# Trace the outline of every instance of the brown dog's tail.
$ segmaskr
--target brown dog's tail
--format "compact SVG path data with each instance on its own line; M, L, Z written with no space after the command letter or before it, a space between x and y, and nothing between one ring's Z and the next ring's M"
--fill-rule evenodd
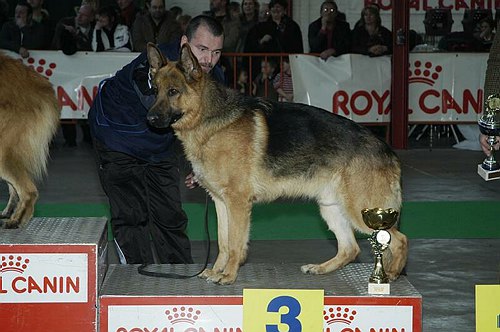
M49 147L58 127L60 119L60 108L54 95L54 98L48 99L41 103L39 109L39 114L42 116L36 117L38 121L27 136L26 148L31 151L26 151L27 160L25 160L28 164L26 167L35 179L39 180L46 174L49 151Z

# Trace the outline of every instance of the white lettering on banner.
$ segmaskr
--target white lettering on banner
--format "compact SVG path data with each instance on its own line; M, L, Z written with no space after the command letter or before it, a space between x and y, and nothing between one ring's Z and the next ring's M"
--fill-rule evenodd
M108 310L108 318L107 327L109 332L238 332L242 332L243 310L243 305L201 305L109 305ZM324 327L324 332L368 332L375 331L408 332L413 331L413 307L401 305L354 305L350 306L342 305L335 306L329 305L324 307L323 315Z
M383 75L386 70L390 70L390 57L371 58L359 55L350 54L326 61L320 61L309 55L295 55L291 57L292 76L294 87L294 101L319 107L361 123L386 123L390 121L390 79ZM409 80L409 123L422 122L433 123L445 122L476 123L482 111L483 91L487 60L487 54L459 53L448 54L412 53L410 57Z
M61 254L39 254L1 253L0 258L0 303L49 303L88 302L88 255L83 253Z

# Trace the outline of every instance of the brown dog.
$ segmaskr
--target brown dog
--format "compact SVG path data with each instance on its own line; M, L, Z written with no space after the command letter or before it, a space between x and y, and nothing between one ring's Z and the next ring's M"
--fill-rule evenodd
M60 116L60 108L52 86L48 80L23 64L18 60L0 54L0 178L7 181L10 195L7 205L1 214L1 218L9 218L3 226L7 228L16 228L30 220L33 215L35 203L38 197L38 191L34 182L41 178L45 172L49 149L49 145L58 127Z
M271 201L279 197L298 197L317 200L321 215L338 240L338 251L335 257L321 264L302 265L303 273L323 274L340 268L354 260L360 251L353 230L368 234L372 231L363 223L361 210L376 207L401 209L400 165L398 158L390 148L365 128L345 118L311 106L293 103L274 103L263 99L246 97L213 81L202 70L187 44L182 47L179 62L168 62L156 47L150 43L148 47L148 57L154 85L157 91L157 101L149 111L148 120L155 127L172 127L183 145L187 159L191 162L198 181L210 194L215 203L218 222L218 235L219 253L213 268L204 270L202 277L219 284L230 284L235 281L239 267L246 260L252 204L259 201ZM393 226L389 231L392 236L386 270L391 279L397 278L407 261L407 238Z

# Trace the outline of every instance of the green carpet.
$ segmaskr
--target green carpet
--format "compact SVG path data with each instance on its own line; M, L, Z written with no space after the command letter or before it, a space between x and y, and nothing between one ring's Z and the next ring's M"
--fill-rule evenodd
M401 230L410 238L500 238L500 202L477 201L475 202L404 202L401 217ZM333 238L333 234L327 230L326 224L321 220L317 206L309 203L272 203L254 206L252 218L251 238L257 240L284 239L324 239ZM35 211L35 217L88 217L109 216L108 206L104 204L37 204ZM200 240L205 239L204 216L205 204L200 204L191 203L183 205L189 219L188 233L192 240ZM209 204L209 227L211 238L216 239L216 221L214 205Z

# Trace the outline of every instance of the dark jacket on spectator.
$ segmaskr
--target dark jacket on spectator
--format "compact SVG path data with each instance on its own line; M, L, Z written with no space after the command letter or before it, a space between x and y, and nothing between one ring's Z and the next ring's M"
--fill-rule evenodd
M134 51L139 52L145 51L147 43L150 42L157 44L169 43L180 38L182 33L180 25L173 16L171 12L167 11L165 15L157 26L148 11L142 14L138 14L133 25L132 34L132 39Z
M335 22L335 27L332 32L330 38L331 48L336 50L335 57L350 52L350 28L349 23L338 19ZM322 24L321 17L309 25L308 36L310 51L312 53L320 53L328 49L328 33L321 31Z
M15 21L7 21L2 27L0 35L0 48L7 49L18 53L21 47L31 50L38 50L47 49L49 45L48 38L48 32L44 25L33 21L31 24L26 26L21 29L16 25Z
M371 36L369 34L366 30L364 26L359 25L354 28L351 34L352 41L351 48L351 52L366 55L374 55L369 52L369 48L375 45L384 45L389 49L383 55L392 54L392 32L386 28L380 25L378 34Z
M57 25L55 31L54 37L52 41L52 48L58 50L62 50L66 54L73 54L78 51L92 51L91 41L92 39L93 29L95 24L93 22L88 30L84 32L76 27L76 22L75 17L65 17L60 20ZM75 36L65 29L64 25L75 27L78 31Z
M302 34L299 25L288 16L284 16L279 26L271 18L265 22L258 23L255 27L251 29L247 37L247 44L245 48L245 52L254 52L273 53L277 52L290 53L303 53L303 49ZM259 42L265 34L272 35L272 40L271 41L261 44Z

